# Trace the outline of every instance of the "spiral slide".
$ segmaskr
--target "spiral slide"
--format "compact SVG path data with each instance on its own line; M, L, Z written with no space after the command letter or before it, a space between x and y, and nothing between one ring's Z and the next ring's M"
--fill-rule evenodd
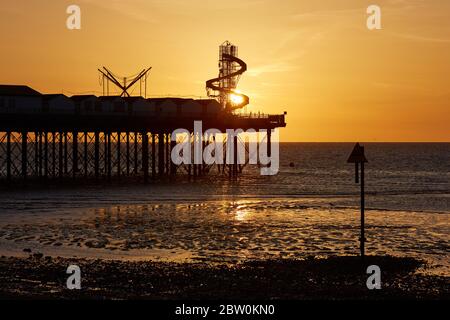
M235 62L239 65L240 69L234 72L227 75L209 80L206 83L206 88L220 93L219 97L223 95L227 96L232 95L239 97L242 102L234 103L228 98L226 104L226 110L231 111L242 108L249 104L249 97L241 93L236 92L234 89L221 87L219 83L224 80L229 79L240 76L242 74L247 70L247 66L245 62L235 56L223 53L222 59L229 62Z

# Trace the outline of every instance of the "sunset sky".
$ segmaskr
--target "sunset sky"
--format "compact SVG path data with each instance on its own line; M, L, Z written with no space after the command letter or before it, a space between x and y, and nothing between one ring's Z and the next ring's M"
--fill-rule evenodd
M234 0L222 1L178 0L81 0L65 1L43 0L2 0L0 8L0 84L25 84L45 93L64 93L68 95L90 92L101 93L97 70L100 66L108 66L118 74L131 75L148 66L153 66L149 79L148 94L154 96L172 95L187 96L206 96L205 81L217 76L218 46L226 39L239 46L239 55L248 65L248 72L243 75L238 89L251 97L251 105L246 108L248 112L282 113L287 110L287 128L281 130L281 141L450 141L450 1L446 0L276 0ZM366 26L366 8L371 4L378 4L382 11L382 30L368 30ZM81 30L66 29L67 7L71 4L80 5L82 15Z

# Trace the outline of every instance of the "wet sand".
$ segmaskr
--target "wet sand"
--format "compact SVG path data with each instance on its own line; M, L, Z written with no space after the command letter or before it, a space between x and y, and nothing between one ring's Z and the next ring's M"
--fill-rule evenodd
M399 258L387 256L369 256L363 263L359 257L331 257L324 259L311 257L301 260L277 260L255 261L232 265L219 265L200 263L129 262L102 260L53 258L35 254L26 258L0 257L0 298L5 299L138 299L163 300L186 299L196 300L231 299L298 299L302 300L319 299L339 300L352 299L364 300L369 299L450 299L450 281L448 277L418 274L416 269L424 267L422 261L409 258ZM66 268L71 264L76 264L81 268L82 290L66 290ZM367 276L366 267L373 264L380 266L382 273L382 290L368 290L366 284Z
M272 200L246 199L231 201L161 201L144 204L110 206L101 208L48 208L48 213L41 208L3 213L0 232L0 298L15 299L157 299L442 299L450 299L450 281L448 247L449 231L448 214L373 210L367 211L367 252L374 255L362 263L356 255L358 251L359 220L357 209L336 206L337 199L324 199ZM66 290L66 269L71 264L80 265L82 272L82 291ZM382 290L368 291L366 268L372 264L380 265L382 272Z
M4 211L0 224L0 255L11 256L27 256L26 249L53 257L119 259L128 261L145 260L172 262L238 263L250 260L273 259L296 259L308 256L354 255L359 252L359 210L339 205L340 199L304 198L300 199L253 199L197 201L157 201L144 204L107 206L98 208L86 207L69 208L65 206L56 209L47 205L46 209L36 206L18 213L17 208L10 213ZM442 275L450 276L450 258L448 254L450 237L449 213L441 213L371 210L367 209L366 220L367 253L375 255L388 255L421 258L434 265L427 271Z

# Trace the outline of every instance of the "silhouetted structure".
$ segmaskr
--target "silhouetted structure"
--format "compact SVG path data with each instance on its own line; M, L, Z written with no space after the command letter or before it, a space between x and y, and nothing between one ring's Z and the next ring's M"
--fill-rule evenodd
M70 97L61 94L51 95L43 95L26 86L8 86L0 85L0 177L5 179L36 177L48 178L53 177L102 177L142 175L146 182L148 178L170 174L175 174L181 168L173 165L170 159L171 150L175 142L171 141L171 134L175 129L182 128L189 130L193 139L194 121L202 121L204 131L210 128L215 128L224 132L228 129L240 128L244 130L251 128L258 130L269 129L269 140L271 129L285 126L284 115L267 115L263 116L235 115L225 111L215 99L202 100L170 98L145 99L141 97L124 98L115 96L99 97L91 95L81 95ZM204 165L182 165L181 169L194 176L201 175L210 171L211 167ZM228 170L230 174L235 174L241 169L228 166L223 171Z
M249 97L237 91L235 91L241 75L247 70L247 66L245 62L238 58L238 47L226 41L219 48L219 77L207 81L206 85L208 96L216 98L227 111L233 111L244 107L249 104ZM239 97L239 101L233 101L232 96Z
M131 88L139 81L140 87L139 95L142 96L147 97L147 80L149 72L153 68L144 69L135 75L128 77L120 77L116 75L106 67L103 67L103 69L98 69L101 76L101 83L103 87L103 96L109 96L109 82L113 83L116 87L120 89L120 97L129 97L132 95L127 91ZM143 95L142 88L144 84L144 93Z
M361 256L364 260L365 254L365 201L365 179L364 165L368 162L365 156L364 147L357 142L347 161L349 163L355 163L355 183L360 183L361 188L360 195L360 202L361 200L360 208L361 212L360 223L361 223L360 230L360 248ZM359 168L362 168L360 173Z
M214 128L224 132L228 129L257 130L267 130L267 139L270 147L272 129L286 126L285 115L253 115L234 114L233 111L249 103L248 97L235 92L239 76L246 71L246 64L237 57L237 48L226 41L220 48L220 77L206 82L209 89L219 93L210 95L219 99L201 99L161 98L147 99L142 96L142 84L139 97L131 97L128 90L139 81L145 81L151 68L144 69L134 77L123 78L123 82L108 69L99 70L103 80L103 96L85 95L66 96L62 94L42 94L26 86L0 85L0 179L5 177L7 181L20 177L24 179L31 177L53 178L74 177L102 177L142 175L144 180L178 172L182 170L193 176L206 174L212 167L205 164L198 164L175 166L171 160L171 151L176 142L171 140L171 134L174 130L182 128L189 131L191 141L201 141L202 145L207 145L203 137L194 136L194 121L202 121L203 131ZM234 136L234 164L219 166L219 172L227 172L231 176L237 176L242 169L237 163L237 146L238 138ZM121 91L120 96L109 96L109 82L114 83ZM242 97L242 102L235 104L230 103L230 94ZM105 96L105 78L107 87Z

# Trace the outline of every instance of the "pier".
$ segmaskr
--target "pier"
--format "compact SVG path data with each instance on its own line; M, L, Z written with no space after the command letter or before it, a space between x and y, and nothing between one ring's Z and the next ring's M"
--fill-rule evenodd
M200 138L194 136L194 121L202 121L203 130L214 128L224 132L228 129L257 130L267 130L268 141L273 129L286 126L284 113L280 115L236 114L224 111L215 99L202 100L170 98L145 99L141 97L112 97L44 95L26 86L0 86L0 180L12 181L22 179L38 178L42 179L83 178L109 179L116 177L140 176L144 182L167 175L184 174L192 176L200 176L213 172L219 174L238 175L243 166L237 164L224 166L221 170L211 170L212 166L203 164L183 165L177 166L172 163L170 155L175 142L170 138L174 130L181 128L189 130L192 140Z
M236 90L240 77L247 69L246 63L238 57L238 47L226 41L219 48L219 76L206 82L208 99L194 99L163 97L159 98L147 98L147 77L152 67L143 69L134 76L126 77L118 76L106 67L98 70L103 90L103 96L85 95L43 94L27 86L19 85L0 85L0 179L9 182L19 179L25 180L33 178L45 179L82 178L108 179L133 176L141 177L144 182L161 177L183 173L194 177L204 175L213 171L236 178L248 162L238 163L238 143L244 144L247 159L249 150L239 135L225 135L232 149L223 150L224 160L227 153L234 160L215 165L206 164L204 160L176 165L171 159L171 152L178 141L173 141L172 133L179 129L184 129L190 144L204 146L214 141L215 135L206 136L194 130L194 122L201 121L203 131L214 128L225 134L227 130L252 130L266 132L267 156L271 156L271 142L272 130L286 126L285 117L286 113L277 115L245 114L239 112L250 102L249 97ZM128 90L139 84L140 95L132 97ZM121 91L119 96L110 95L110 85ZM190 158L195 158L193 151ZM217 170L211 170L216 165Z

